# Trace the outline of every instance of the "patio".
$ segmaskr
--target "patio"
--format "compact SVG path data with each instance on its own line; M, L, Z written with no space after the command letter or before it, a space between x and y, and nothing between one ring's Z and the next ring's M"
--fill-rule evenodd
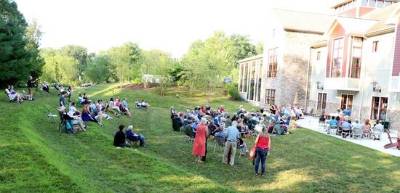
M384 145L389 143L389 140L386 133L385 132L382 136L380 140L364 139L354 139L349 137L345 138L343 138L340 136L332 134L330 134L330 136L343 140L351 142L360 145L385 153L398 157L400 157L400 150L399 150L395 148L386 149L385 150ZM320 126L318 118L314 117L306 116L305 118L297 121L297 125L300 127L306 128L323 134L328 135L323 127ZM390 135L393 136L397 136L397 131L390 130Z

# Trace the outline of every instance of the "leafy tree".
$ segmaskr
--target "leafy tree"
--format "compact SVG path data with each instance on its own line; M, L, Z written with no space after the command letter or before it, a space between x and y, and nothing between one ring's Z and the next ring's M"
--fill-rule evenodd
M260 42L256 44L256 50L257 56L259 54L263 54L264 49L263 44L264 43Z
M17 5L14 1L4 0L0 0L0 86L4 86L8 84L14 84L20 81L25 81L31 70L37 67L40 62L36 63L35 58L37 57L33 54L34 50L28 50L29 48L36 49L37 47L29 44L26 36L26 32L27 24L22 14L17 10ZM39 73L39 70L36 72Z
M79 62L74 58L65 54L59 50L53 49L43 49L41 52L42 57L44 58L45 64L43 67L43 72L42 79L51 82L55 82L69 84L73 84L75 85L79 83L78 80L79 73L78 68Z
M71 57L78 61L78 75L79 81L82 81L82 76L87 66L88 60L88 53L87 48L81 46L73 45L69 45L61 48L61 50L60 50L63 55Z
M100 83L107 82L109 81L111 77L110 66L110 60L108 56L103 54L95 56L92 55L87 67L85 73L89 80L96 83Z
M32 66L30 71L31 75L35 77L39 77L42 73L42 68L44 64L44 60L43 59L40 55L39 44L42 34L39 27L38 23L34 20L28 27L26 30L26 36L27 40L26 49L27 50L29 54L29 58L28 63Z
M114 78L118 81L122 82L127 81L134 81L138 82L141 81L141 67L140 63L141 57L141 50L137 44L131 43L126 43L121 46L112 48L107 51L107 54L110 60L111 73Z

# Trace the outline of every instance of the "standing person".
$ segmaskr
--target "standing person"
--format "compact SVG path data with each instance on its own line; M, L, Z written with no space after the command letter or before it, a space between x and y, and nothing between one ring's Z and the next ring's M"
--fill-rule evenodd
M232 167L234 164L234 160L236 152L237 144L237 142L240 137L240 133L237 128L237 122L235 121L233 121L231 126L228 127L225 132L226 141L225 145L224 154L223 163L228 164L230 164Z
M256 150L255 167L255 175L258 176L259 174L259 165L261 161L261 174L262 176L265 175L266 161L267 156L269 151L271 147L271 140L266 128L264 126L261 133L259 133L255 141Z
M197 157L197 162L200 163L204 162L206 154L206 149L207 127L207 119L203 118L202 117L200 124L197 126L196 131L195 137L193 145L193 149L192 151L193 155Z
M123 125L119 125L119 131L116 132L114 136L114 141L113 145L117 147L125 147L126 145L126 137L124 131L123 131L125 126Z
M33 96L32 89L35 85L36 80L34 80L32 76L29 76L28 79L27 84L28 90L29 100L33 100Z
M66 93L64 92L63 91L60 95L59 102L59 106L63 106L66 107L66 101L65 97Z

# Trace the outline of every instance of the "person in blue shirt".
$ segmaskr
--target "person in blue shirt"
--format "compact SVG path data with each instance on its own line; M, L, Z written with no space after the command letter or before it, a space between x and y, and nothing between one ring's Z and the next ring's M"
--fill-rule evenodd
M349 108L347 108L343 110L344 117L345 116L351 116L351 109Z
M129 126L128 127L126 133L126 138L129 140L134 142L139 141L139 145L142 147L143 147L145 143L145 139L143 135L135 133L133 130L133 126L131 125Z
M233 121L231 126L228 127L224 132L226 139L226 141L224 151L223 163L228 164L232 166L234 165L234 160L236 152L237 144L238 140L240 137L240 133L237 128L237 122L235 121Z
M338 121L334 118L336 117L332 117L330 121L329 122L329 127L332 128L336 128L338 125Z

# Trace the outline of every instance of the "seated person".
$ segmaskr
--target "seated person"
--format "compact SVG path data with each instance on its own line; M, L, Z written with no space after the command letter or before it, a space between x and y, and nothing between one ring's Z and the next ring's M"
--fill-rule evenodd
M126 145L126 138L125 134L123 130L124 130L124 125L119 125L119 130L115 133L114 138L114 140L113 145L117 147L125 147Z
M328 123L330 128L337 128L338 126L338 121L334 118L336 117L332 117L330 121Z
M120 112L124 113L125 114L129 117L131 117L131 113L127 107L127 102L125 107L123 104L123 102L122 104L118 98L117 98L115 103L114 104L119 107Z
M48 86L47 82L44 82L42 85L42 90L48 93L49 93L49 84Z
M143 147L145 143L145 139L143 135L135 133L133 130L133 126L131 125L129 126L128 127L126 133L126 138L129 140L134 142L139 141L139 145Z
M381 121L377 121L377 123L374 127L372 132L373 134L374 140L380 140L381 135L384 131L384 127L382 123L381 125Z
M102 126L102 123L100 122L92 116L91 112L90 114L89 105L87 104L85 104L82 110L81 117L81 118L83 122L87 122L91 121L97 123L101 126Z
M351 134L351 121L347 120L349 121L343 121L342 125L341 123L342 130L342 134L343 138L344 138Z
M371 129L371 125L369 119L366 119L363 126L363 136L370 137L372 132Z
M110 99L107 105L106 110L110 112L114 112L115 114L119 114L120 112L120 111L119 107L115 106L115 103L113 98L110 98Z
M238 147L240 152L240 156L246 156L248 152L247 144L245 142L242 138L239 138L238 143Z
M71 102L68 113L67 114L73 119L72 122L75 126L75 124L80 126L80 130L85 131L86 131L86 127L82 119L81 120L81 116L80 112L78 112L75 106L75 103L73 102Z
M14 90L12 86L7 86L9 87L5 89L5 92L8 97L10 102L16 102L20 103L24 100L23 99L20 94L19 94Z
M78 96L78 103L82 105L85 101L82 95L82 94L79 93Z

